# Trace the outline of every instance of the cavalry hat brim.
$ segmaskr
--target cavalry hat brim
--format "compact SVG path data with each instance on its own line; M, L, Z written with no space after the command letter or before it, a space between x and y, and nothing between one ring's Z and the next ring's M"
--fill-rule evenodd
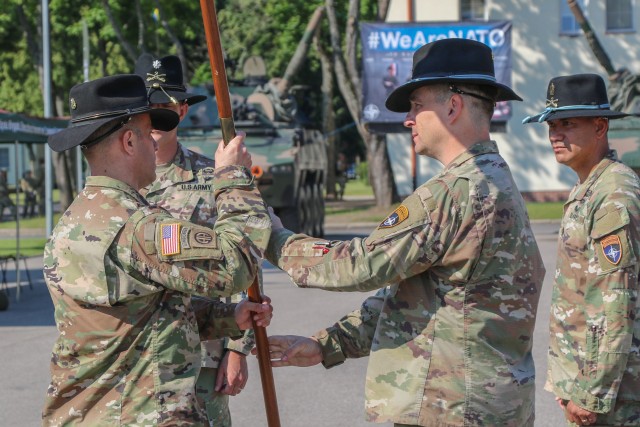
M412 92L422 86L443 83L450 83L471 84L491 86L498 89L496 101L522 101L522 98L519 96L509 87L489 78L483 76L476 78L470 78L468 74L463 76L425 77L413 79L396 88L389 96L385 103L386 108L394 112L407 112L411 109L410 98Z
M173 102L167 95L167 94L172 97L178 102L186 102L189 106L203 101L207 99L207 97L203 95L199 95L191 93L179 91L169 90L163 90L154 88L150 88L149 99L149 104L165 104Z
M557 111L549 113L541 122L553 120L568 118L593 117L605 117L609 119L617 119L629 116L629 114L624 113L607 109L599 109L581 110L577 109L575 110ZM544 111L534 116L528 117L523 120L523 124L533 123L537 123L544 113Z
M179 115L173 111L166 109L153 109L149 107L144 107L130 113L112 117L105 118L78 125L71 124L68 128L62 130L48 137L48 144L53 151L60 152L70 149L78 145L82 145L102 126L112 122L115 123L124 119L142 114L149 114L153 128L164 131L168 131L173 129L179 124Z

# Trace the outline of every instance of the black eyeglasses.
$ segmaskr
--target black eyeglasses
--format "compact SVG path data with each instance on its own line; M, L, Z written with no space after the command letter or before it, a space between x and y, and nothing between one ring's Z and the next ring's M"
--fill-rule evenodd
M491 99L490 98L479 94L467 92L461 90L456 86L452 84L450 85L449 86L449 90L454 93L462 95L467 95L490 102L494 105L495 105L495 101Z

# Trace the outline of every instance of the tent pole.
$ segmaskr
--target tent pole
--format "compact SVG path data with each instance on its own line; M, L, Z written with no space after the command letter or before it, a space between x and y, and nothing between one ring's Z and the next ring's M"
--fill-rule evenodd
M15 265L16 269L16 301L20 302L21 292L20 269L19 263L20 257L20 208L20 184L18 168L18 157L19 141L16 140L14 146L14 158L15 164L14 171L16 187L16 241ZM23 209L27 208L24 205Z

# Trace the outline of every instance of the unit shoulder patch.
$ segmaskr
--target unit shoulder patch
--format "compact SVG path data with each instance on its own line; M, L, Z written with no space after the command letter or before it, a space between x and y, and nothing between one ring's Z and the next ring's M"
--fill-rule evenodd
M401 205L393 211L378 227L379 229L386 228L391 228L396 226L403 222L409 218L409 210L405 205Z
M602 252L604 256L610 263L614 265L618 265L623 255L623 250L619 236L615 235L611 235L606 237L601 240L601 246Z

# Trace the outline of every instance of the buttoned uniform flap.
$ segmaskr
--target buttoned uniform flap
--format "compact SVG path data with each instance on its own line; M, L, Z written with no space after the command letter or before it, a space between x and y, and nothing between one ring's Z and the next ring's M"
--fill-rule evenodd
M594 239L599 239L614 232L615 231L628 225L630 221L628 212L625 208L609 205L598 210L594 216L594 224L590 233L590 237Z
M423 226L431 222L430 212L436 208L436 203L431 194L426 188L421 187L422 193L416 192L403 201L400 206L388 215L371 234L366 240L367 245L377 246L391 240L396 236L401 235L414 228Z
M162 219L162 220L146 226L153 226L153 231L145 231L145 240L153 239L153 245L159 259L165 261L177 261L201 259L223 259L223 254L218 242L217 235L213 229L188 222L171 218Z

